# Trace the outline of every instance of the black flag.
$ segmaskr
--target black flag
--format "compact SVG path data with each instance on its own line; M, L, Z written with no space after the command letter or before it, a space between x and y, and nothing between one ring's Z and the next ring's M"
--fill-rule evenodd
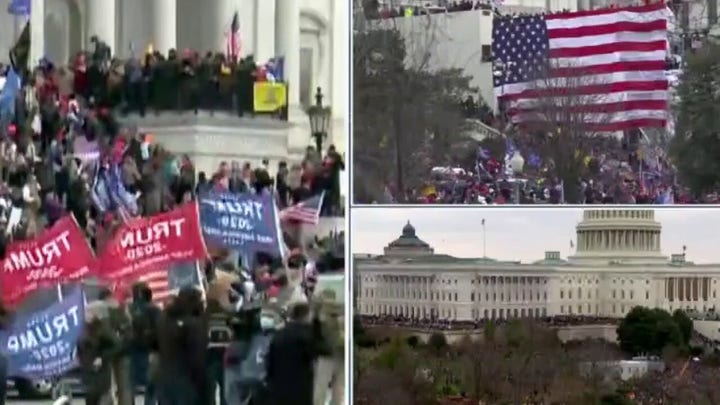
M13 68L22 76L28 71L28 65L30 50L30 23L28 22L25 26L20 36L10 51L9 56Z

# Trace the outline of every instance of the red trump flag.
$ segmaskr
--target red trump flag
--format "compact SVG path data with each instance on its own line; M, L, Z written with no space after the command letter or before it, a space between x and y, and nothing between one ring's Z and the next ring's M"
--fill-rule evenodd
M112 238L98 258L98 276L114 282L120 281L133 282L138 279L144 274L159 268L167 268L170 264L206 258L206 248L201 232L197 204L189 203L169 212L159 214L152 217L135 219L123 225Z
M21 241L13 242L8 246L0 275L0 288L4 304L12 305L20 301L29 293L40 287L57 284L80 279L90 273L94 259L93 253L83 233L72 216L65 216L35 238L29 241Z

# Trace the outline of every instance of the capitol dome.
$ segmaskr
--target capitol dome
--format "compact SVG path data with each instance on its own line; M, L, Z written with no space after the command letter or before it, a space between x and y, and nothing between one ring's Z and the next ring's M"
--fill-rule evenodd
M668 259L661 253L661 224L655 220L654 211L650 210L630 209L624 210L596 209L598 210L584 210L582 220L576 227L576 255L570 258L575 261L589 259L610 259L620 261L664 261Z
M430 255L434 253L433 249L416 235L416 231L413 225L409 221L402 229L400 237L389 243L384 250L386 256L401 256Z

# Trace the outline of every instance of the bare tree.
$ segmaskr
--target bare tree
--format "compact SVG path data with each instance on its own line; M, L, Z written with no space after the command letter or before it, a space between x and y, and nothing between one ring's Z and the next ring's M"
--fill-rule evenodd
M586 173L584 159L594 143L593 138L609 135L604 127L615 119L621 112L618 108L623 106L617 104L613 107L605 105L612 101L603 91L609 84L604 76L566 62L562 65L555 64L531 73L528 90L535 97L523 98L507 103L506 108L515 121L521 122L534 139L543 155L550 159L549 174L562 181L565 187L565 197L568 202L575 203L578 199L576 186L579 178Z
M367 30L355 33L353 58L354 68L353 84L354 88L354 176L355 194L362 202L383 201L382 191L385 184L394 184L401 199L405 188L418 186L434 162L438 162L449 148L452 136L459 133L464 121L459 103L470 90L470 79L464 76L461 69L433 69L431 61L443 32L436 21L444 16L428 16L366 21Z

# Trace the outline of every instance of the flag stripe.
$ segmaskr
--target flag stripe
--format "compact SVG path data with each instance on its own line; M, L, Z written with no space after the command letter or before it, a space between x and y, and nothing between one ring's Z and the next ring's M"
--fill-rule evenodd
M651 91L636 91L633 90L629 91L617 92L599 95L596 97L602 97L603 104L612 104L626 102L631 102L647 100L648 101L656 101L661 100L667 102L667 97L663 92ZM548 95L545 99L541 101L534 98L527 98L510 101L507 106L508 110L526 110L538 107L552 105L566 105L571 108L569 105L572 100L567 100L567 98L562 96L556 97L551 97ZM592 108L590 105L588 108Z
M147 273L140 277L138 281L144 283L146 283L152 292L153 296L153 301L159 305L164 304L167 299L171 296L171 292L169 288L169 275L167 270L158 270Z
M631 41L631 40L597 45L599 41L591 37L587 37L592 39L580 41L576 39L564 39L561 41L574 41L576 46L571 47L564 44L556 46L550 49L549 56L553 58L587 57L602 54L606 54L628 52L651 52L666 49L667 45L666 39L655 39L649 42ZM626 40L632 38L622 38Z
M636 100L632 101L627 101L611 103L605 102L601 104L575 105L550 105L540 107L543 112L548 112L569 113L573 114L585 112L588 113L615 113L630 110L653 110L666 111L668 107L667 100ZM510 109L507 111L512 114L535 111L538 107L532 106L528 108Z
M620 21L607 24L603 24L592 26L578 26L570 28L559 28L553 29L552 24L552 20L548 21L548 34L551 39L564 38L568 38L585 37L620 33L639 32L643 33L656 31L661 32L665 30L667 22L664 18L647 22ZM608 42L614 42L612 39Z
M593 122L584 123L583 126L586 130L594 132L609 132L622 131L628 128L659 127L664 126L665 119L659 119L644 118L640 119L632 119L612 122L592 123ZM523 125L531 125L536 121L524 121ZM543 124L541 122L537 124Z
M319 220L319 216L322 205L324 194L323 192L321 195L313 197L295 204L280 211L279 216L281 221L297 221L306 224L317 224Z
M495 78L495 95L507 103L506 108L513 122L551 121L540 117L548 113L563 114L571 113L580 114L588 128L612 128L616 130L628 129L638 124L664 127L668 113L668 83L665 71L665 58L667 46L667 24L668 12L663 2L646 6L563 13L546 16L529 16L510 19L502 18L494 21L493 38L493 51L503 64L502 74Z

